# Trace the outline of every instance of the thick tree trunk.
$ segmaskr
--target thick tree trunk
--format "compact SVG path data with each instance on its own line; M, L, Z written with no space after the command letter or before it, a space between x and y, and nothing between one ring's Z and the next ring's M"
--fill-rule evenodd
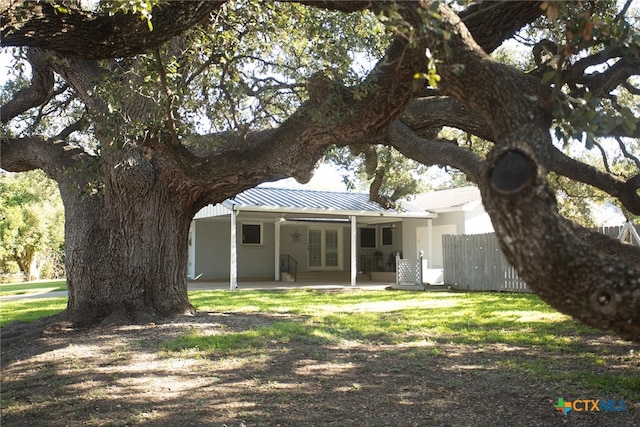
M156 316L167 317L196 311L188 300L186 276L188 230L193 213L176 201L162 177L155 173L151 164L137 150L128 158L121 160L104 169L112 174L107 178L103 188L78 190L74 185L61 186L66 212L66 264L69 295L67 310L70 320L79 325L87 325L102 322L122 323L152 321Z
M508 146L494 148L489 156L485 179L480 186L485 204L494 224L502 250L511 264L517 267L520 275L534 291L552 306L586 324L602 329L614 331L623 338L640 342L640 252L637 247L625 246L604 236L594 235L561 217L557 211L555 197L547 185L543 159L530 146L550 138L543 127L523 126L519 135L508 141Z
M41 263L37 256L36 252L31 245L27 245L22 252L17 252L14 254L14 258L16 261L20 269L24 274L26 281L30 281L39 280L40 276L40 271Z

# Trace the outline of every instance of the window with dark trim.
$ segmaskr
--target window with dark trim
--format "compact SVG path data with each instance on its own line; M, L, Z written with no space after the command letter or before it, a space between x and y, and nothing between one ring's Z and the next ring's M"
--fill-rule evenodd
M262 228L261 224L242 224L242 244L255 245L262 245Z
M376 228L362 228L360 231L360 248L376 248Z
M392 245L393 243L393 237L392 228L390 227L385 227L383 228L382 229L382 245L385 246Z

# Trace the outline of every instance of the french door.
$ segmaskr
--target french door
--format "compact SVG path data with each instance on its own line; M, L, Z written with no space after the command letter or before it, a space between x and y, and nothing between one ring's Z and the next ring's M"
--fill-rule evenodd
M342 234L340 229L334 229L330 228L324 229L315 229L313 228L308 230L308 250L309 252L308 265L310 269L340 270L342 266Z

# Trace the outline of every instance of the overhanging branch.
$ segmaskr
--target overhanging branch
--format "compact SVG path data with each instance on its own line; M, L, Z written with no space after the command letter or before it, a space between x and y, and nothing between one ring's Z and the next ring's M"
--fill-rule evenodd
M36 169L41 169L55 180L60 181L65 178L65 169L75 167L82 163L90 162L92 157L81 148L67 144L63 139L55 138L47 138L40 135L26 138L1 138L0 143L0 167L11 172L23 172Z
M45 59L45 54L42 50L32 48L27 52L27 57L32 69L32 73L31 84L15 93L12 99L0 108L0 119L1 123L5 124L12 119L22 113L45 102L50 97L53 92L54 86L54 75L53 71Z
M638 188L630 185L630 181L626 182L594 167L571 158L554 147L548 149L551 156L551 161L550 166L552 170L570 179L588 184L603 191L612 196L617 198L631 213L640 214L640 197L637 192Z
M26 46L43 48L86 59L104 59L137 55L158 46L189 28L204 21L226 1L205 1L169 2L157 7L152 10L154 31L150 31L147 22L135 14L118 13L112 16L105 13L100 14L69 8L68 13L61 13L49 2L34 2L29 0L13 1L0 15L0 46Z
M473 152L467 149L447 141L429 140L421 138L417 135L407 126L400 121L395 121L390 127L385 139L387 143L391 145L404 155L427 166L436 165L449 165L465 173L470 181L479 183L482 176L483 166L483 160Z

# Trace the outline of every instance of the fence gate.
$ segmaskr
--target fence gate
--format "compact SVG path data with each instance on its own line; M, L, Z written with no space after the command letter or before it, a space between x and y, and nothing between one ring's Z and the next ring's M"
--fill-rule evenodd
M401 287L404 286L423 286L422 281L423 273L422 269L423 265L423 255L421 251L419 259L401 259L399 255L396 256L396 285Z

